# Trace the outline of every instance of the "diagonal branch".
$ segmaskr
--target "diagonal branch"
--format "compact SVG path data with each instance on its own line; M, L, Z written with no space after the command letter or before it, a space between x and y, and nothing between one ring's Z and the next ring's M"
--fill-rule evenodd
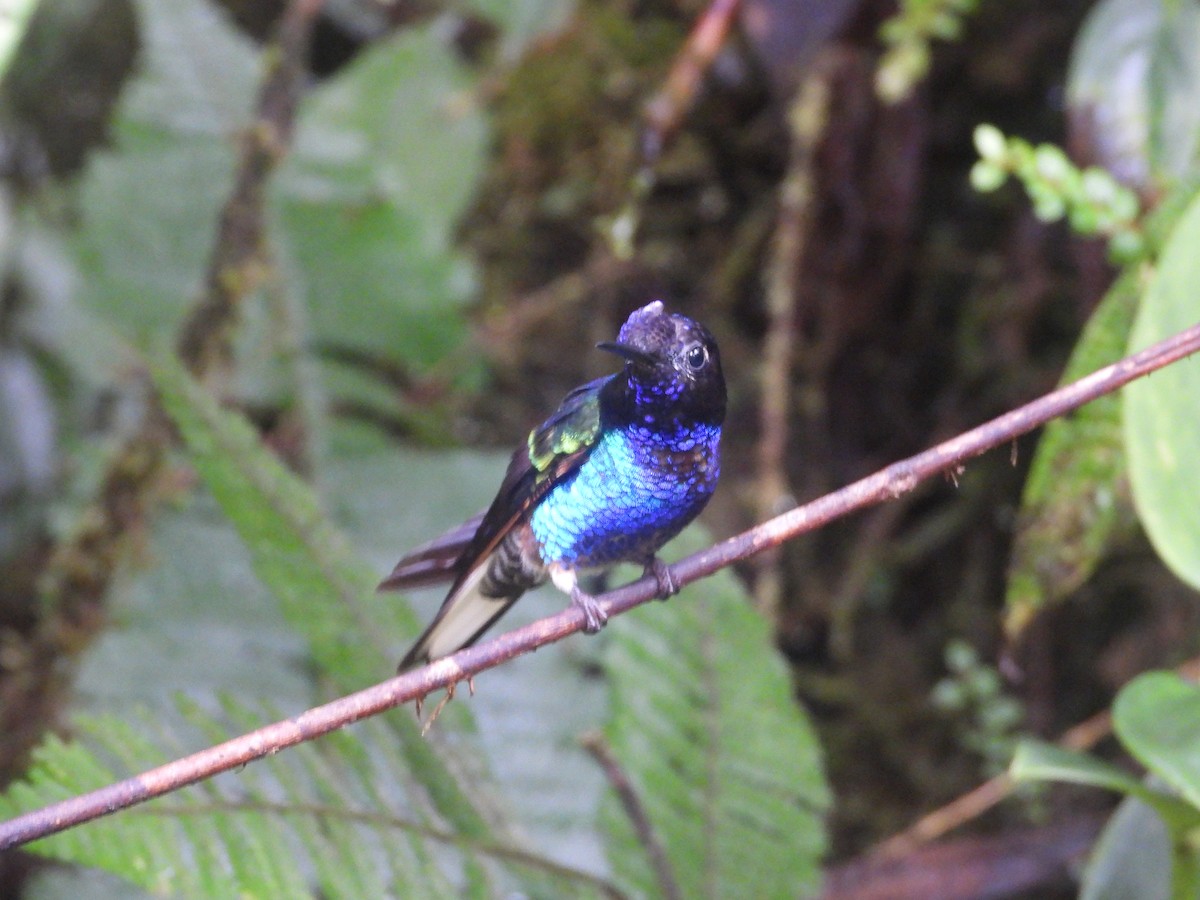
M0 824L0 851L132 806L404 704L582 630L585 614L573 606L564 611L355 693L98 790L32 811ZM837 491L785 513L671 566L676 583L685 585L852 512L911 491L922 480L940 472L959 472L966 461L1013 439L1161 367L1200 351L1200 324L928 450L886 468ZM609 616L623 613L657 595L657 580L650 576L600 596Z

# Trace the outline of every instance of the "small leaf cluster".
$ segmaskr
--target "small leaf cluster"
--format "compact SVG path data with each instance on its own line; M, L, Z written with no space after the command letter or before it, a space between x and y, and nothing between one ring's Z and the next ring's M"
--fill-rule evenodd
M1066 218L1074 232L1086 236L1108 237L1110 254L1116 262L1129 262L1142 254L1144 241L1140 226L1140 203L1134 192L1118 182L1110 172L1097 166L1077 167L1060 147L1047 143L1035 146L1020 138L1006 136L992 124L981 124L974 131L974 141L981 158L972 168L970 178L976 190L985 193L996 191L1012 174L1022 182L1033 204L1035 214L1041 221L1054 222Z
M977 9L979 0L903 0L897 14L883 23L880 29L880 38L888 49L880 62L876 76L876 91L884 101L894 103L903 100L910 94L913 88L928 73L931 58L930 44L934 39L955 40L961 35L963 18Z
M1002 678L994 668L983 663L972 646L963 640L951 640L945 650L945 660L949 674L935 685L930 700L937 709L963 717L960 738L965 747L981 755L990 770L1001 771L1011 757L1016 738L1015 733L1025 715L1020 703L1004 693Z

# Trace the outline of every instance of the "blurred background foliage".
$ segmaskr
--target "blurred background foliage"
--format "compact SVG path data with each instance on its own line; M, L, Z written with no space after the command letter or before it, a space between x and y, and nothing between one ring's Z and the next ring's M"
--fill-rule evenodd
M607 371L591 348L651 295L708 323L720 341L732 395L721 490L687 545L693 549L911 454L1200 319L1194 284L1200 127L1200 6L1193 1L747 0L693 93L665 89L696 19L723 7L698 0L327 1L316 16L291 128L276 132L265 86L281 72L283 0L13 0L0 15L0 766L6 813L95 785L384 677L439 598L408 603L370 590L400 552L476 511L491 498L511 447L576 384ZM931 484L616 622L594 641L577 639L491 672L422 739L407 710L44 844L41 853L120 875L112 881L21 852L0 860L0 896L291 895L672 895L578 737L597 729L643 799L683 897L814 894L824 858L827 896L864 896L877 872L858 855L1002 767L1021 733L1049 738L1104 708L1137 673L1194 657L1200 581L1197 364L1190 361ZM1097 836L1110 802L1101 794L1060 787L999 806L942 854L913 851L885 875L891 890L934 877L942 897L1074 895L1070 873ZM1090 896L1116 896L1131 871L1112 856L1122 809L1088 870ZM553 592L537 592L512 614L513 625L562 605ZM257 193L237 194L252 148L263 148ZM1158 709L1142 690L1124 708ZM201 312L230 299L218 325Z

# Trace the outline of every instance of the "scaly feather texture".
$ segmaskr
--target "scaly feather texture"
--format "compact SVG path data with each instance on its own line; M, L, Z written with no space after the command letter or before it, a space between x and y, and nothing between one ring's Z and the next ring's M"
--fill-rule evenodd
M615 342L598 345L626 359L622 371L574 389L551 417L531 432L526 446L516 451L495 499L486 512L402 558L380 588L398 589L452 579L451 590L434 620L400 664L401 671L454 652L476 641L525 591L549 579L584 610L589 632L601 628L607 615L577 584L577 572L623 561L639 562L658 577L660 594L665 597L677 590L655 554L703 509L719 478L719 444L726 403L726 390L715 339L702 325L683 315L666 313L660 300L631 313Z

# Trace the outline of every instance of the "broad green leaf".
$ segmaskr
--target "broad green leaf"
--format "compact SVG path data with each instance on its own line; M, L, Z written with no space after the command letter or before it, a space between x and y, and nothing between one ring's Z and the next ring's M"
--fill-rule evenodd
M650 604L614 621L606 663L612 683L612 717L604 731L662 846L682 896L690 898L797 897L817 894L825 838L821 817L829 801L817 740L793 695L786 668L774 647L767 624L758 616L732 574L727 571L688 587L665 604ZM623 888L638 897L662 896L644 847L614 799L610 798L602 817L610 863ZM698 529L678 544L699 549Z
M246 777L206 782L139 809L78 827L29 845L38 853L112 872L152 892L214 898L222 888L226 895L303 896L303 874L298 867L282 881L275 871L236 864L234 857L213 849L231 847L229 829L237 827L228 811L217 812L222 794L231 800L252 779ZM0 800L0 815L10 815L108 784L132 770L147 768L169 759L175 750L159 746L149 736L157 730L152 717L144 716L135 725L128 709L123 717L77 718L73 726L81 739L67 744L52 736L35 751L34 763L25 780L12 785ZM191 846L197 831L187 815L161 815L155 811L171 803L209 809L208 839ZM243 846L273 840L279 853L288 853L286 834L259 826L238 835Z
M1171 672L1151 672L1139 676L1123 688L1114 702L1113 713L1114 730L1123 744L1146 768L1187 799L1195 809L1200 810L1200 687Z
M252 40L236 29L219 5L207 0L135 0L140 28L141 50L138 75L127 88L116 123L122 139L136 146L183 137L210 138L232 143L247 123L260 74L258 56Z
M239 697L268 695L296 710L304 705L309 688L303 646L286 630L251 570L251 558L205 496L157 518L145 553L153 563L148 570L135 570L118 587L117 622L83 663L81 688L89 709L120 710L124 717L132 703L150 704L164 728L173 720L162 695L178 688L203 699L217 689L236 691ZM479 697L450 704L424 743L442 754L444 739L462 743L453 725L477 710L487 724L486 751L498 763L507 794L520 793L514 804L541 855L593 871L599 869L593 836L584 827L599 791L599 775L574 744L574 736L597 721L603 684L580 674L564 646L527 659L532 667L515 664L478 679ZM362 571L384 572L401 549L476 511L503 473L505 458L464 453L413 453L375 442L340 442L325 482L338 514L374 562ZM428 789L415 779L428 768L409 762L404 739L392 729L407 730L410 714L402 710L385 718L387 732L355 752L374 757L383 751L405 775L383 774L375 785L386 809L406 809ZM483 759L466 746L446 759L473 790L493 797L497 789L482 784ZM563 598L553 592L527 597L509 624L562 607ZM219 443L240 466L254 467L260 446ZM302 630L322 632L323 610L315 583ZM551 891L552 896L588 894L588 890L570 882ZM535 865L526 874L540 884L559 882ZM190 813L185 819L192 831L208 835L210 827ZM386 607L403 601L389 594L372 599ZM218 896L230 886L222 880L209 893ZM202 740L175 748L180 752L205 745ZM317 528L311 538L324 542L331 540ZM566 678L578 680L577 688L563 690ZM267 720L261 716L244 724L247 729ZM318 744L347 739L336 734ZM430 616L441 595L430 598ZM331 895L356 896L352 889ZM445 830L436 818L429 827ZM131 820L117 817L114 828ZM329 799L339 807L345 797Z
M89 166L81 188L82 226L72 242L80 275L79 300L87 311L115 325L124 336L144 346L176 327L200 290L217 214L230 182L233 161L232 144L198 138L193 146L175 146L143 151L114 151L98 155Z
M1190 356L1124 388L1124 429L1134 501L1140 518L1158 553L1178 576L1200 589L1200 483L1200 417L1197 413L1197 399L1200 395L1200 358ZM1131 351L1141 349L1200 322L1200 252L1200 194L1180 218L1160 258L1157 273L1141 305L1131 339Z
M294 150L280 172L273 198L291 273L306 302L311 330L318 344L348 347L413 367L427 367L441 359L462 340L466 330L459 311L474 289L473 267L453 246L453 230L472 195L482 167L486 138L484 118L471 92L471 81L437 28L408 28L372 47L315 92L301 108Z
M1068 82L1068 99L1081 136L1092 146L1094 156L1121 178L1132 184L1147 185L1162 178L1182 178L1195 163L1200 142L1200 6L1191 0L1102 0L1090 12L1073 51Z
M129 587L118 587L117 622L86 660L80 676L89 709L121 710L122 721L133 703L151 703L159 729L173 729L175 718L163 704L163 692L179 688L204 698L215 688L236 690L239 697L269 695L275 703L296 693L278 680L297 677L303 651L280 625L250 569L248 556L205 497L158 518L146 552L153 567L133 573ZM564 646L551 648L520 663L477 679L478 697L450 705L427 740L436 739L456 712L477 711L486 726L485 744L511 796L540 856L595 872L596 852L582 824L599 792L599 775L574 745L575 734L594 723L603 685L578 673ZM490 491L504 470L504 458L463 453L411 453L373 444L350 454L342 446L326 483L341 519L352 527L380 568L393 560L396 542L412 543L478 509L478 493ZM324 754L331 740L350 760L363 754L388 768L364 784L373 794L347 796L345 775L337 775L340 795L314 799L304 773L282 783L299 814L281 811L263 827L283 829L304 843L306 859L323 869L329 897L384 896L360 881L378 869L379 860L360 863L354 854L374 856L361 832L336 845L327 843L346 825L347 806L365 812L368 822L390 817L424 793L400 749L390 718L324 738L314 746ZM253 790L229 820L210 821L211 802L187 806L177 813L188 833L164 842L160 826L149 836L138 830L144 812L110 818L114 844L128 848L133 859L145 857L140 842L153 838L158 854L196 855L207 847L221 857L226 832L236 834L259 806ZM592 893L587 880L559 877L536 865L526 875L552 887L546 896L586 896ZM562 607L562 596L549 592L524 599L509 624ZM193 867L215 875L201 896L228 896L236 883L206 857ZM100 859L52 844L53 856L125 871L129 861L117 854ZM225 731L206 729L206 736L179 741L145 766L227 736ZM263 713L244 719L234 731L251 728L278 715ZM304 816L323 808L329 814L307 826ZM428 895L447 896L454 891L413 888ZM112 777L139 770L136 760ZM294 749L272 759L288 761ZM477 856L494 860L485 846ZM179 795L163 804L179 806ZM580 683L565 690L568 677ZM356 739L367 726L376 730Z
M1129 505L1127 475L1121 428L1120 401L1116 394L1095 400L1070 416L1049 423L1039 442L1022 495L1021 509L1010 562L1006 600L1006 631L1014 637L1041 607L1065 597L1089 577ZM1138 267L1125 271L1093 314L1071 356L1060 382L1068 384L1124 356L1142 286Z
M1153 808L1134 798L1127 798L1118 807L1094 846L1081 880L1080 900L1171 900L1171 886L1172 842L1164 824Z
M136 352L103 315L76 302L80 281L68 239L58 229L48 224L35 209L25 208L20 220L13 247L18 278L31 299L23 318L23 327L37 345L44 348L67 367L83 386L108 388L137 367L139 360Z
M578 635L498 668L475 680L477 690L471 706L479 724L480 742L486 750L498 784L502 784L514 816L539 851L566 864L602 873L608 869L596 823L596 810L604 788L604 777L580 743L580 738L603 723L608 710L608 685L594 674L607 636ZM569 600L555 589L548 587L526 594L495 630L499 633L561 611Z
M238 130L247 125L257 83L257 54L248 39L238 33L214 5L206 0L137 0L142 45L138 71L125 90L113 126L116 139L114 149L95 155L80 184L80 227L73 242L80 275L79 299L87 309L118 326L125 335L146 342L176 326L200 290L218 211L231 186Z
M175 691L204 697L219 692L271 698L278 705L300 710L316 701L315 682L307 664L309 648L301 635L284 621L277 602L254 575L249 554L209 495L202 493L155 515L139 559L119 570L106 600L112 621L85 654L79 666L73 707L91 713L119 713L138 705L154 709L170 708Z
M269 353L280 353L281 331L304 353L331 346L424 370L461 345L466 327L458 311L472 294L475 280L471 262L453 247L454 227L472 195L483 163L486 123L471 94L472 81L437 28L409 28L375 45L300 101L295 147L268 184L267 243L283 276L275 283L302 314L253 334ZM251 124L261 75L257 49L231 26L212 0L138 0L143 45L138 72L127 87L113 125L114 147L94 157L79 185L80 226L72 244L80 274L79 300L84 308L144 345L174 331L202 289L219 211L231 191L239 134ZM278 382L269 367L250 380L261 394L263 379Z

